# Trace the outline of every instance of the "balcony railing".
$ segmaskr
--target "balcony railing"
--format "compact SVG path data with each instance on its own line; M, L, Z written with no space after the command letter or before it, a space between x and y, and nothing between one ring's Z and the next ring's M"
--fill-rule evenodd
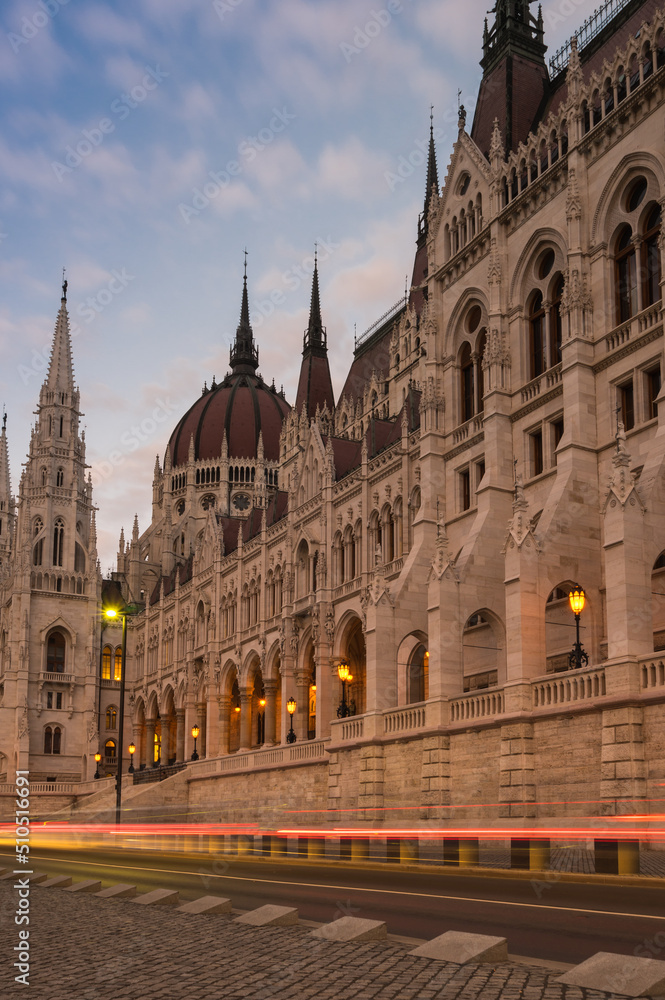
M495 690L480 694L475 693L451 700L450 705L450 715L451 723L464 722L470 720L483 719L502 714L505 710L503 690Z
M292 745L283 745L241 753L230 754L219 758L208 759L188 765L193 778L197 778L215 774L290 766L306 761L323 761L329 739L303 741Z
M49 683L55 683L70 684L74 683L74 674L72 673L56 672L46 671L44 672L40 672L39 678L40 682Z
M561 674L537 679L532 682L533 709L567 704L604 697L607 693L606 686L605 672L603 667L595 667L568 671L566 675Z
M654 655L640 661L640 685L643 690L652 690L661 688L665 688L665 662Z

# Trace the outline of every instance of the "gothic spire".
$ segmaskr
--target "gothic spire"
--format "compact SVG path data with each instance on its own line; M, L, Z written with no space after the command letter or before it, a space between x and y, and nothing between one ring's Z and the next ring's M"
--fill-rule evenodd
M235 341L230 353L230 362L233 374L254 373L258 367L258 350L254 343L253 332L250 322L247 286L247 251L245 251L245 259L240 321L236 331Z
M0 500L4 501L6 506L3 508L7 510L10 502L11 494L10 473L8 449L6 430L7 414L3 412L2 431L0 437Z
M68 282L63 279L61 303L60 308L56 322L47 377L45 383L45 388L50 391L60 393L74 393L74 382L71 340L67 307L67 290Z
M304 351L309 347L327 349L327 338L326 331L322 323L320 303L317 251L315 248L315 261L312 285L310 309L308 326L304 336Z
M432 193L432 187L435 186L438 194L439 189L433 126L433 106L431 106L430 121L430 136L427 173L425 198L423 214L426 227Z
M315 263L312 284L311 301L308 327L304 335L303 355L295 404L296 412L314 415L318 408L322 412L327 408L328 414L332 414L334 407L334 398L327 354L327 337L326 330L322 323L320 303L317 254L315 250Z

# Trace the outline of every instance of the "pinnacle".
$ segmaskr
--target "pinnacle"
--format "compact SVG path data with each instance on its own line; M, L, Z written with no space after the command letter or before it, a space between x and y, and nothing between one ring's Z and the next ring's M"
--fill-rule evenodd
M57 318L55 328L48 371L46 380L45 387L54 392L63 393L73 393L74 387L73 366L69 320L66 302L66 298L63 296Z

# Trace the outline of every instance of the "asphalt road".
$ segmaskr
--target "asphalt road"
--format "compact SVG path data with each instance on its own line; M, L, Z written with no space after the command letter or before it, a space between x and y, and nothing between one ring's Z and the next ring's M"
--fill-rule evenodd
M339 862L303 862L217 855L165 854L144 851L44 848L31 851L31 867L53 875L66 874L76 879L95 877L106 883L131 882L143 892L160 886L179 890L182 901L210 893L231 898L235 909L248 910L270 902L299 907L300 917L325 923L345 914L385 920L389 933L426 940L450 929L505 936L511 954L578 964L598 951L649 954L649 944L660 959L665 931L665 892L661 887L602 884L594 880L570 882L553 875L546 880L436 871L399 870L395 867L361 867ZM0 863L10 865L14 857L5 850L0 853Z

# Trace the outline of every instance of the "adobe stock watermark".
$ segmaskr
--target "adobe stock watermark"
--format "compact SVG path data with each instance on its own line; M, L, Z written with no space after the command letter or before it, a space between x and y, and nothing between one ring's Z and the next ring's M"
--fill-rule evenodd
M400 155L397 161L396 171L384 171L384 178L390 191L394 192L396 187L412 176L415 172L427 162L429 143L429 137L415 140L413 149L406 155ZM443 142L447 141L447 134L438 128L433 128L434 141Z
M281 109L273 108L273 113L268 125L259 130L256 135L243 138L237 147L237 158L229 160L223 169L218 171L209 171L209 179L202 186L193 188L191 204L179 203L178 210L183 220L188 224L210 205L215 198L231 184L233 178L241 175L246 165L250 163L268 146L274 141L275 137L286 129L296 116L285 107Z
M265 298L253 300L251 304L251 314L253 326L256 330L261 326L262 322L273 314L278 306L282 306L286 301L287 296L286 292L279 288L273 288ZM314 272L315 262L314 255L307 255L300 262L293 265L281 274L281 280L287 292L296 292L304 282L309 282ZM331 237L327 235L326 239L318 239L316 243L317 249L318 263L325 262L341 245L333 241Z
M126 458L148 442L167 420L172 420L175 414L181 411L170 399L158 397L150 415L123 432L119 439L119 447L111 451L106 458L92 466L94 476L97 484L100 480L105 480L112 476L115 470L124 464Z
M388 0L386 6L378 10L372 10L368 21L363 25L355 25L352 42L340 42L340 49L348 65L354 56L358 55L368 47L373 39L377 37L392 21L394 16L404 13L404 7L401 0ZM413 0L408 0L409 4Z
M92 128L82 130L80 139L73 145L66 145L63 161L53 160L51 166L60 183L79 166L103 143L105 138L116 130L116 121L109 117L104 117ZM124 121L170 74L158 66L154 68L147 66L143 79L127 92L123 92L111 102L110 111L118 121Z
M213 8L222 22L227 14L231 13L245 1L243 0L213 0Z
M89 296L76 306L76 313L86 324L90 324L135 278L124 268L111 270L111 279L93 295ZM22 381L23 385L27 385L33 377L44 375L48 368L50 360L52 341L48 341L40 350L33 348L31 353L32 359L30 366L21 364L17 366L17 372ZM79 336L84 331L78 323L70 321L70 336L72 340Z
M38 0L37 8L30 17L26 16L22 17L20 34L9 32L7 36L14 53L18 52L22 46L28 44L38 33L44 27L57 15L62 7L68 4L71 0Z

